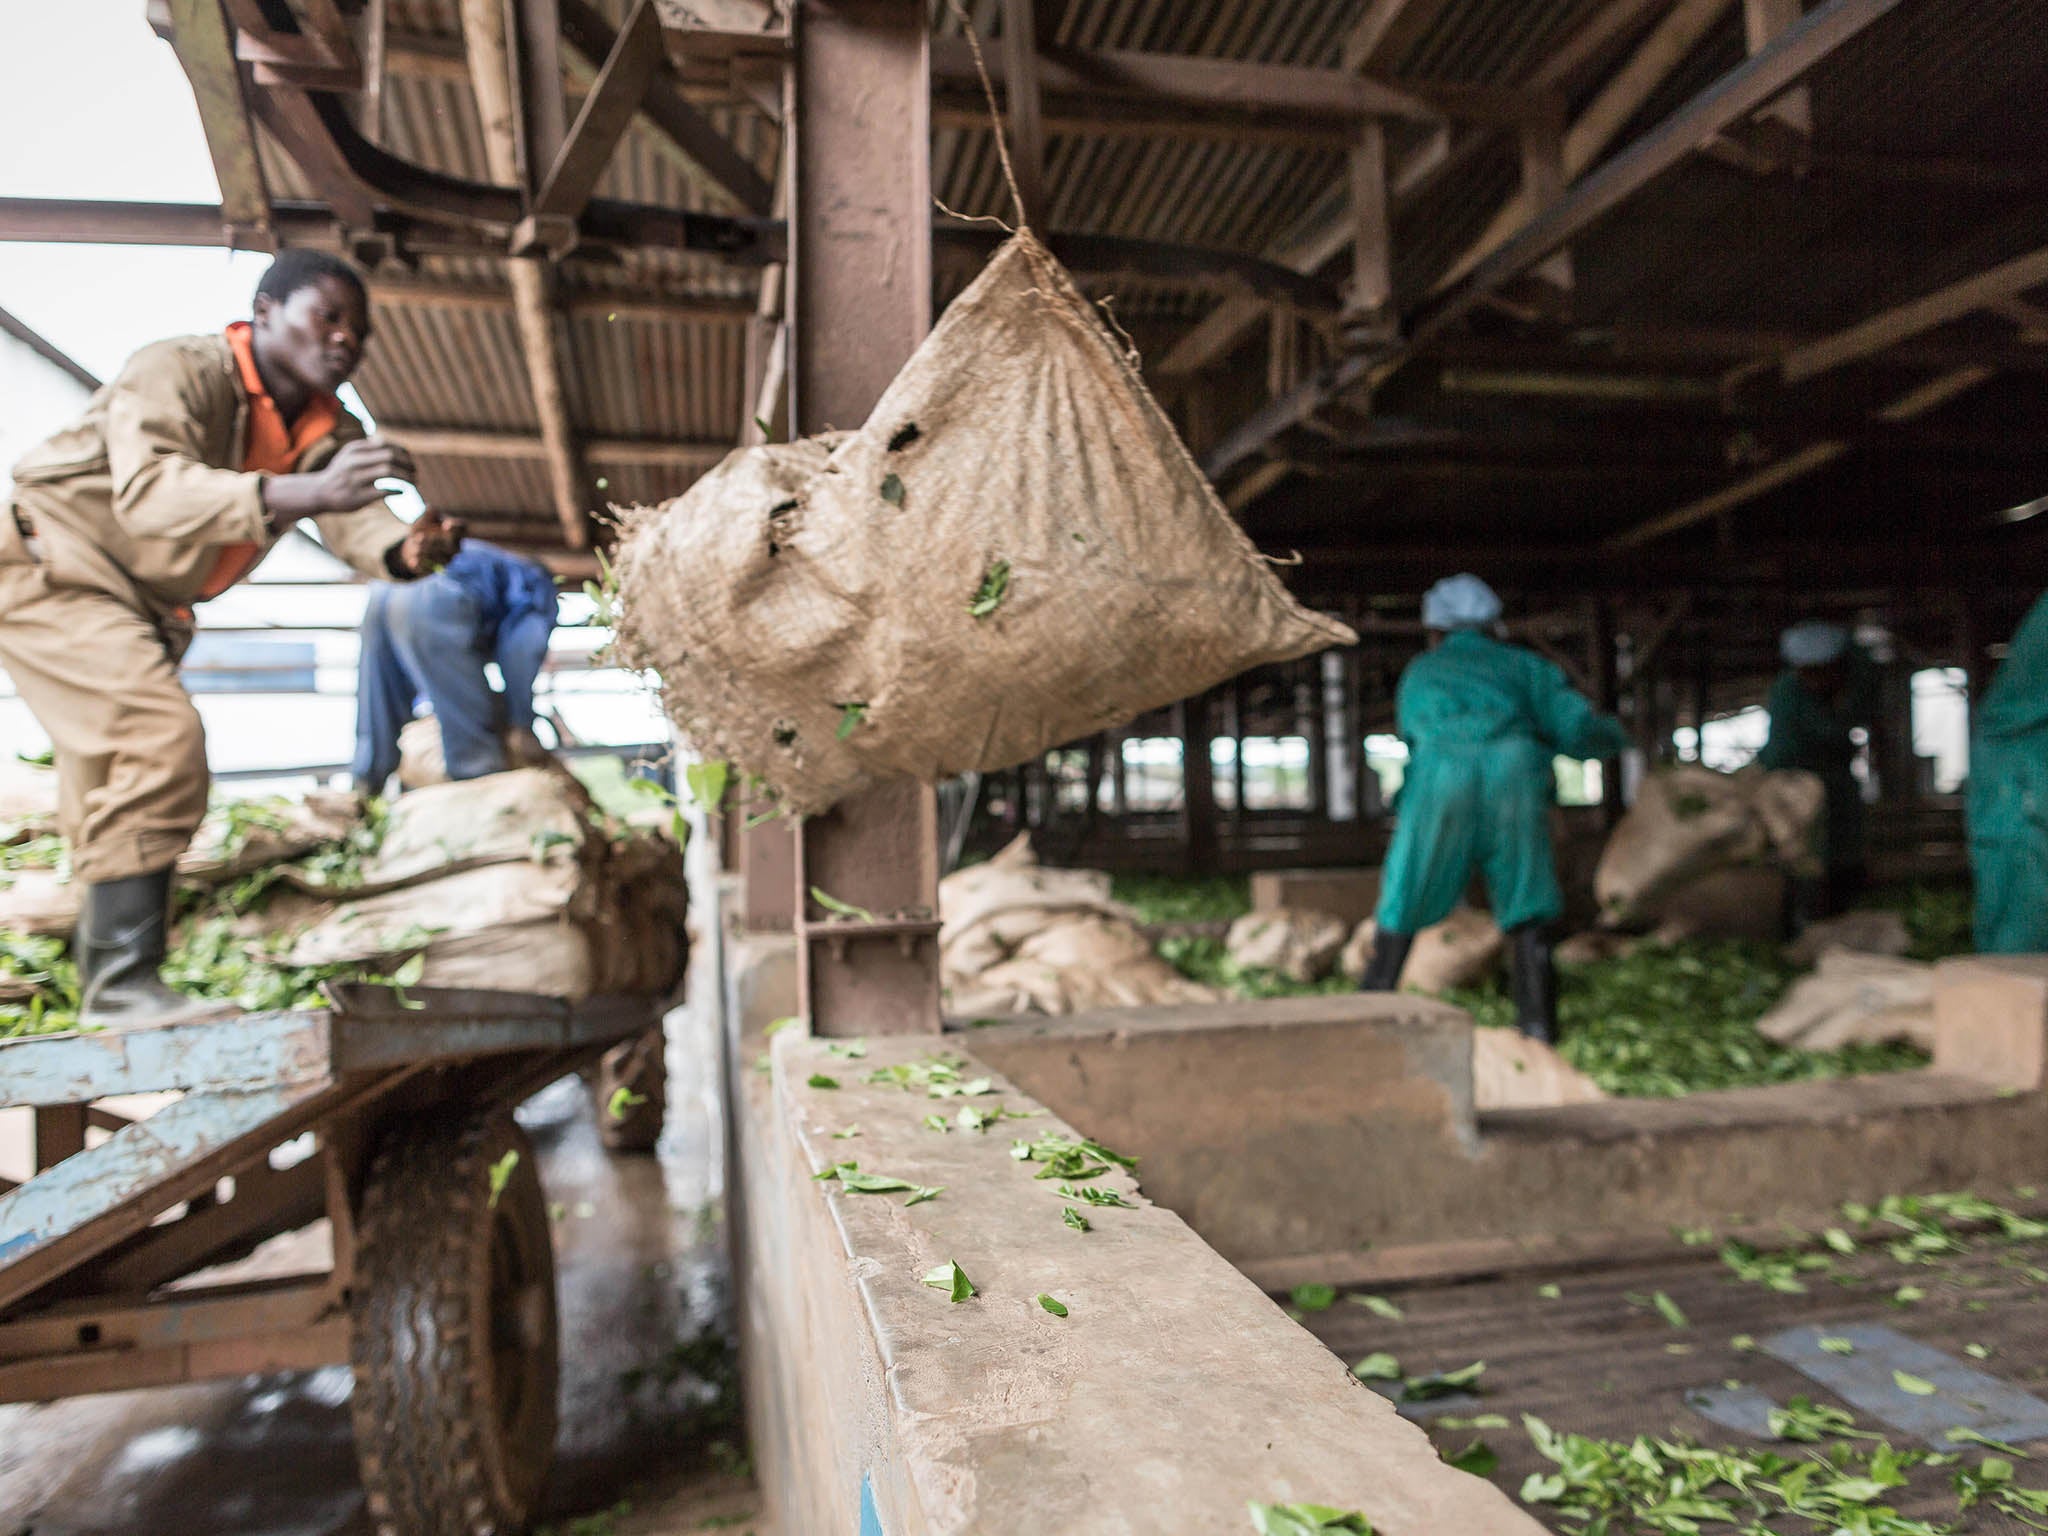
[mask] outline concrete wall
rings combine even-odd
[[[730,954],[744,1361],[755,1459],[776,1528],[812,1536],[861,1532],[864,1511],[887,1536],[1242,1536],[1248,1501],[1310,1501],[1366,1511],[1383,1536],[1537,1536],[1541,1528],[1488,1483],[1443,1466],[1426,1440],[1172,1213],[1115,1179],[1138,1208],[1089,1210],[1092,1232],[1067,1228],[1055,1187],[1009,1155],[1012,1136],[1073,1131],[998,1076],[997,1093],[964,1102],[864,1082],[872,1068],[973,1042],[903,1037],[866,1042],[866,1056],[850,1061],[792,1030],[766,1043],[773,1070],[756,1071],[762,1025],[794,1004],[794,959],[789,940],[741,939]],[[938,1198],[907,1208],[901,1195],[853,1195],[810,1175],[848,1157],[865,1169],[945,1188]],[[983,1132],[928,1130],[927,1113],[956,1114],[963,1103],[1033,1115]],[[950,1259],[959,1262],[980,1293],[957,1306],[919,1278]],[[1043,1291],[1070,1308],[1063,1320],[1036,1304]],[[836,1078],[837,1090],[807,1086],[813,1072]]]

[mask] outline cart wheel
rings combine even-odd
[[[490,1111],[444,1126],[401,1126],[386,1137],[372,1162],[361,1204],[351,1301],[354,1436],[369,1511],[380,1536],[510,1536],[525,1530],[553,1458],[557,1416],[557,1314],[550,1230],[531,1143],[507,1113]]]
[[[644,1152],[654,1149],[664,1126],[666,1098],[665,1033],[659,1024],[649,1032],[607,1050],[591,1080],[601,1139],[607,1150],[618,1152]]]

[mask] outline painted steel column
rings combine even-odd
[[[930,74],[927,8],[923,0],[800,0],[793,17],[796,114],[789,142],[792,431],[798,435],[858,426],[931,327]],[[938,1032],[936,795],[929,787],[905,782],[858,795],[803,825],[797,837],[797,901],[802,999],[814,1032],[825,1035]],[[875,921],[831,915],[810,897],[813,888],[871,915]]]

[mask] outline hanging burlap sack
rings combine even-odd
[[[660,676],[668,714],[695,749],[760,778],[790,811],[811,814],[874,781],[1004,768],[1250,669],[1353,640],[1347,628],[1296,606],[1217,499],[1142,381],[1136,363],[1043,245],[1020,231],[948,309],[859,430],[841,440],[742,449],[672,503],[629,516],[617,559],[619,656]]]

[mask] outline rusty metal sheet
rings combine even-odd
[[[38,1036],[0,1041],[0,1105],[64,1105],[117,1095],[172,1090],[242,1091],[314,1081],[329,1075],[330,1022],[322,1010],[242,1015],[231,1019],[91,1033]]]
[[[144,1121],[130,1125],[101,1145],[76,1154],[0,1198],[0,1307],[12,1300],[11,1271],[47,1246],[119,1213],[194,1164],[250,1136],[327,1086],[325,1078],[243,1092],[192,1093]]]
[[[617,1041],[648,1029],[659,1015],[655,1001],[644,997],[596,998],[572,1005],[545,999],[508,998],[512,1006],[496,1006],[502,994],[445,994],[415,1010],[380,1005],[375,1012],[359,1011],[351,998],[351,1009],[335,1017],[334,1061],[339,1073],[537,1050],[570,1050]],[[412,1000],[425,1003],[431,994],[415,994]]]

